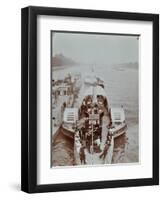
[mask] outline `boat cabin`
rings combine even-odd
[[[61,84],[63,85],[57,86],[55,87],[53,91],[54,94],[56,98],[59,96],[63,96],[67,95],[67,96],[72,94],[72,89],[71,85]]]
[[[125,123],[125,113],[123,108],[122,107],[120,108],[111,108],[110,111],[111,118],[111,122],[113,126],[118,125],[122,123]]]
[[[66,124],[76,124],[76,123],[78,119],[78,109],[76,108],[65,108],[63,116],[63,123]]]

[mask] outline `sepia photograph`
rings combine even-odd
[[[22,9],[22,28],[21,34],[22,38],[21,51],[21,157],[21,190],[30,193],[70,191],[123,187],[150,186],[159,184],[159,14],[97,10],[30,6]]]
[[[140,160],[139,155],[140,151],[139,118],[139,35],[106,33],[69,32],[67,31],[51,31],[51,153],[51,168],[62,167],[71,167],[80,166],[82,167],[104,165],[112,165],[139,164]]]

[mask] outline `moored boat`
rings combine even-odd
[[[63,118],[62,114],[67,107],[72,107],[74,102],[74,97],[75,83],[73,80],[71,75],[69,73],[64,79],[52,80],[52,97],[51,101],[52,105],[52,135],[56,135],[57,133],[57,131],[60,127],[62,122],[62,118]]]
[[[109,104],[109,99],[103,87],[99,85],[94,85],[92,84],[83,91],[79,97],[78,107],[74,108],[66,108],[63,115],[63,121],[62,126],[63,134],[74,140],[74,154],[75,160],[77,165],[84,164],[90,165],[95,164],[111,164],[112,160],[114,145],[114,138],[118,137],[126,132],[127,126],[125,120],[125,113],[123,107],[117,108],[111,108]]]

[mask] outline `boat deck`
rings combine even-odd
[[[87,165],[98,164],[104,164],[104,160],[99,158],[99,157],[101,153],[97,153],[93,154],[89,153],[87,149],[85,152],[86,156],[86,163]]]
[[[101,144],[102,150],[104,148],[107,138],[108,131],[107,126],[109,123],[109,117],[105,115],[104,114],[102,125],[102,140]]]
[[[101,153],[97,153],[93,154],[89,153],[87,149],[85,152],[86,156],[86,163],[87,165],[91,165],[96,164],[96,165],[103,164],[111,164],[112,162],[113,153],[114,145],[114,140],[112,137],[111,145],[107,153],[107,155],[105,159],[102,159],[98,157],[100,156],[102,152]]]
[[[99,157],[102,152],[98,153],[94,153],[94,154],[89,153],[87,149],[86,149],[85,153],[86,157],[86,161],[87,165],[98,164],[102,164],[106,163],[107,164],[108,162],[108,164],[112,162],[111,161],[110,159],[108,160],[107,158],[107,163],[106,162],[105,160],[99,158]],[[107,137],[108,131],[107,126],[109,122],[109,117],[105,115],[104,114],[103,121],[102,132],[102,136],[101,149],[103,149],[105,145]],[[110,148],[110,151],[109,149],[108,154],[112,154],[112,148]]]

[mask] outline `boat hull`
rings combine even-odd
[[[71,139],[74,140],[75,131],[67,129],[63,126],[61,126],[61,130],[62,134]]]
[[[113,137],[116,138],[117,138],[125,133],[126,133],[127,129],[127,125],[125,124],[121,124],[123,125],[120,125],[116,127],[113,129],[112,128],[113,133]]]
[[[85,155],[86,165],[91,165],[95,164],[96,165],[111,164],[112,162],[113,153],[114,145],[114,138],[112,138],[110,145],[110,146],[106,155],[105,158],[100,158],[101,153],[102,155],[102,150],[100,153],[96,153],[92,154],[87,151],[89,150],[85,150]],[[79,149],[81,148],[78,148],[76,143],[74,141],[74,156],[75,164],[78,165],[83,165],[80,160]]]

